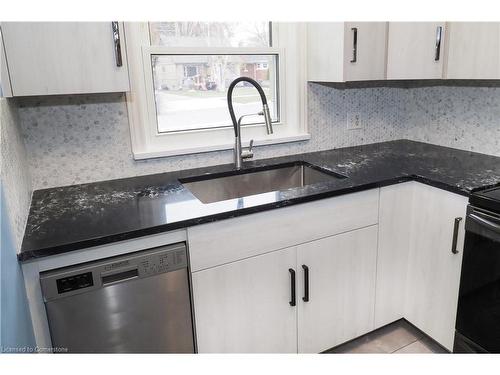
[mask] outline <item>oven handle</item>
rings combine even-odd
[[[471,213],[467,216],[478,224],[484,226],[493,231],[499,234],[500,234],[500,225],[481,217],[474,213]]]

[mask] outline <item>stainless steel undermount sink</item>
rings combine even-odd
[[[347,177],[315,166],[305,162],[296,162],[253,169],[249,171],[244,170],[235,172],[225,173],[208,177],[204,176],[181,179],[180,182],[197,198],[204,203],[210,203],[249,196],[263,193],[284,190],[291,188],[302,187],[313,184],[347,178]]]

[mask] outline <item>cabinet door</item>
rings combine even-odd
[[[291,274],[288,269],[296,270],[296,248],[289,248],[193,273],[192,276],[198,353],[227,353],[231,352],[242,353],[297,353],[296,320],[296,307],[290,305],[291,297]]]
[[[383,80],[386,76],[387,26],[387,22],[350,22],[345,23],[344,42],[344,81]]]
[[[454,194],[422,184],[416,184],[414,194],[414,214],[412,226],[411,243],[408,264],[408,273],[405,310],[405,318],[448,349],[452,351],[454,335],[464,235],[464,224],[462,219],[458,233],[458,254],[452,253],[452,247],[455,218],[460,217],[465,219],[467,201],[466,197]]]
[[[8,97],[12,96],[9,77],[8,74],[5,52],[3,44],[2,32],[0,28],[0,97]]]
[[[404,317],[404,307],[406,290],[407,268],[411,237],[413,204],[413,198],[416,182],[408,182],[380,188],[379,218],[379,229],[377,263],[376,297],[375,308],[375,328],[381,327]]]
[[[341,82],[344,80],[343,73],[343,62],[344,28],[344,23],[340,22],[312,22],[307,24],[307,54],[308,62],[307,66],[308,72],[307,77],[308,81],[329,82]]]
[[[13,96],[68,94],[110,92],[121,92],[129,90],[127,63],[122,24],[119,24],[122,62],[122,67],[118,64],[113,36],[112,22],[6,22],[1,24],[12,89]]]
[[[389,22],[388,41],[387,79],[439,79],[443,78],[443,67],[445,22]]]
[[[299,287],[298,345],[300,353],[315,353],[323,351],[373,330],[375,294],[376,260],[377,242],[377,225],[310,242],[297,247],[297,269],[300,270]],[[309,301],[303,301],[305,290],[303,265],[308,267],[309,277]]]
[[[328,23],[308,23],[308,81],[333,82],[373,80],[385,80],[387,43],[387,22],[351,22],[347,23],[335,22]]]
[[[448,31],[448,50],[447,73],[446,79],[500,79],[500,23],[496,22],[452,22],[447,25]]]

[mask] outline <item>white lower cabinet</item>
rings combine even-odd
[[[464,236],[464,222],[468,198],[416,182],[410,182],[382,188],[380,196],[379,223],[379,243],[377,265],[377,279],[375,313],[375,327],[377,328],[403,317],[449,350],[453,350],[453,345]],[[452,253],[452,246],[455,233],[454,228],[455,218],[462,218],[456,232],[457,253]]]
[[[296,307],[290,306],[291,292],[291,276],[289,269],[296,270],[296,248],[292,247],[192,273],[192,279],[198,352],[203,353],[292,353],[297,353],[296,316]]]
[[[404,317],[404,308],[406,292],[406,283],[409,251],[411,238],[413,203],[413,192],[416,187],[417,182],[409,182],[380,188],[378,251],[377,262],[376,297],[375,310],[375,328],[379,328]]]
[[[464,235],[464,223],[468,198],[422,184],[416,184],[413,200],[413,217],[406,289],[405,318],[450,351],[453,349],[453,345],[463,249]],[[457,231],[457,253],[452,252],[455,218],[462,218]]]
[[[303,353],[318,353],[373,330],[377,245],[377,225],[310,242],[297,246],[297,269],[301,271],[298,306],[298,352]],[[306,266],[309,274],[309,297],[307,302],[303,300],[306,294],[305,271],[302,266]]]
[[[449,350],[453,349],[454,332],[464,236],[464,221],[467,203],[466,197],[416,182],[407,182],[378,189],[325,200],[322,206],[315,202],[274,211],[271,222],[266,213],[251,215],[254,219],[240,218],[198,227],[188,232],[192,270],[193,294],[198,352],[231,352],[318,353],[402,318],[406,319]],[[291,216],[300,215],[303,226],[291,225]],[[295,278],[295,305],[291,304],[292,294],[292,273]],[[253,242],[234,240],[242,233]],[[219,236],[218,226],[226,227],[221,232],[234,237]],[[325,223],[329,210],[332,214],[331,225]],[[455,218],[462,218],[456,231]],[[207,250],[212,256],[203,252],[203,244],[207,244]],[[275,231],[271,231],[273,220],[277,220]],[[455,241],[457,253],[451,252]],[[284,244],[281,249],[272,248]]]
[[[192,273],[198,352],[203,353],[267,353],[287,353],[291,352],[310,353],[320,352],[373,330],[377,241],[377,224],[369,227],[317,240],[296,246]],[[309,300],[306,302],[305,272],[303,265],[309,269]]]

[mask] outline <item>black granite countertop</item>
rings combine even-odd
[[[39,190],[34,192],[19,260],[24,261],[186,227],[309,201],[411,180],[415,180],[466,196],[474,191],[500,184],[500,157],[492,156],[406,140],[388,142],[254,161],[245,163],[245,170],[284,163],[303,161],[349,177],[317,184],[257,195],[253,199],[239,198],[204,205],[179,182],[181,178],[230,172],[235,169],[232,164],[77,185]]]

